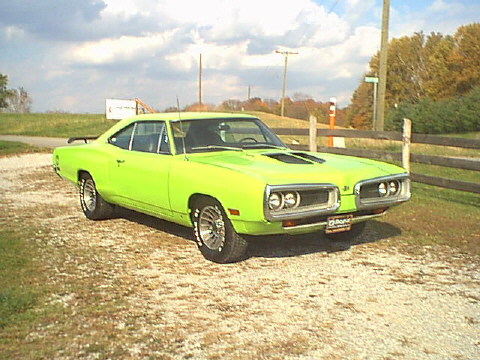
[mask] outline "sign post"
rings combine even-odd
[[[329,116],[329,129],[333,130],[335,127],[336,106],[336,99],[335,97],[331,97],[330,99]],[[328,147],[333,147],[333,138],[334,137],[330,136],[328,138]]]
[[[135,100],[128,100],[110,99],[106,99],[106,118],[109,120],[119,120],[136,115],[137,113],[137,104]]]
[[[378,77],[372,77],[366,76],[365,78],[365,82],[368,83],[373,83],[374,85],[374,92],[373,97],[374,95],[373,106],[373,112],[372,125],[372,129],[375,129],[376,127],[376,123],[377,97],[377,87],[379,79]]]

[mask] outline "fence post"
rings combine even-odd
[[[317,142],[317,117],[312,114],[310,114],[309,119],[309,125],[310,123],[309,130],[309,151],[313,152],[317,152],[318,151]]]
[[[402,145],[402,166],[409,174],[410,172],[410,158],[411,136],[411,120],[404,118],[403,128]]]

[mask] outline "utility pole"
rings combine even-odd
[[[202,104],[202,56],[200,52],[199,61],[199,85],[198,102],[201,107]]]
[[[297,52],[290,52],[286,51],[282,52],[277,50],[276,53],[283,54],[285,58],[284,68],[283,77],[282,91],[281,106],[281,115],[283,118],[284,114],[285,96],[286,80],[287,68],[287,63],[288,55],[297,54],[299,53]]]
[[[249,85],[248,88],[247,100],[250,100],[251,96],[251,85]]]
[[[377,109],[376,113],[377,117],[374,130],[379,131],[384,131],[385,100],[386,91],[387,73],[387,61],[388,39],[389,16],[390,0],[383,0],[382,28],[381,33],[381,44],[379,60],[379,75],[378,96]]]

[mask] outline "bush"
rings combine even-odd
[[[416,103],[404,102],[400,103],[397,108],[389,111],[386,116],[385,125],[385,130],[402,131],[403,118],[408,118],[412,120],[412,131],[416,133],[434,134],[447,133],[457,133],[473,131],[480,131],[480,87],[476,87],[465,96],[461,97],[441,100],[436,102],[428,98],[424,98]]]

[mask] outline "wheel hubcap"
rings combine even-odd
[[[198,222],[199,226],[199,234],[203,242],[209,249],[214,250],[220,250],[224,242],[225,236],[225,224],[221,213],[219,209],[215,207],[211,206],[207,206],[202,209],[200,213]]]
[[[94,211],[96,206],[96,191],[95,186],[92,180],[89,179],[85,181],[83,192],[83,198],[85,206],[88,211]]]

